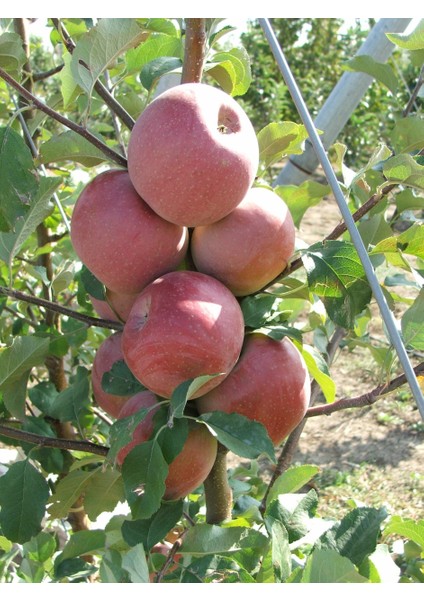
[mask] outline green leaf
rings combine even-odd
[[[9,32],[5,32],[0,35],[0,67],[10,73],[15,73],[19,72],[22,66],[26,63],[27,59],[23,46],[22,38],[17,33]]]
[[[407,518],[403,518],[399,516],[392,516],[383,531],[384,536],[386,537],[393,534],[401,536],[412,541],[418,545],[424,550],[424,519],[417,521]]]
[[[260,294],[252,296],[247,296],[242,299],[240,304],[246,326],[255,329],[265,325],[275,314],[274,308],[278,300],[273,296],[269,294]]]
[[[161,504],[160,509],[149,518],[130,521],[126,520],[122,526],[122,533],[124,539],[131,547],[141,543],[146,550],[150,550],[154,545],[164,539],[167,533],[175,526],[182,516],[183,506],[183,500],[179,500],[175,502],[169,502]]]
[[[4,384],[1,388],[3,396],[3,401],[7,409],[13,417],[22,420],[25,418],[25,403],[30,372],[29,370],[21,374],[18,378]],[[1,354],[0,356],[0,366],[1,364]]]
[[[304,359],[311,377],[318,383],[327,402],[334,402],[336,394],[336,385],[334,381],[331,377],[328,371],[328,366],[321,354],[312,346],[304,344],[300,345],[298,344],[297,346]]]
[[[280,495],[268,505],[265,515],[265,519],[270,515],[273,520],[277,520],[283,524],[287,534],[289,543],[292,543],[302,538],[310,531],[312,522],[318,505],[318,497],[314,489],[312,489],[306,494],[293,493]]]
[[[386,63],[382,63],[377,61],[368,55],[363,54],[356,56],[343,65],[345,70],[358,72],[363,72],[369,75],[387,87],[391,92],[395,96],[398,84],[398,80],[391,66]]]
[[[371,297],[371,291],[362,264],[352,243],[344,241],[328,241],[310,246],[303,254],[303,261],[307,274],[310,292],[317,294],[322,300],[331,319],[337,324],[347,329],[354,328],[355,316],[361,312],[369,302]]]
[[[420,190],[424,190],[424,166],[420,165],[410,154],[400,154],[387,160],[383,166],[383,173],[390,183],[402,183],[405,185],[416,188]]]
[[[70,161],[73,163],[78,163],[86,167],[91,167],[96,166],[107,160],[105,154],[90,142],[75,132],[73,131],[67,131],[57,135],[53,135],[50,139],[40,145],[39,154],[37,161],[38,164],[55,163],[59,163],[65,161]],[[99,140],[105,142],[98,134]]]
[[[424,210],[424,196],[420,195],[418,196],[413,189],[405,189],[395,195],[395,201],[398,212],[401,213],[408,210]]]
[[[224,91],[233,96],[240,96],[246,94],[251,82],[251,76],[249,56],[244,48],[234,48],[228,51],[216,53],[212,58],[212,61],[206,65],[204,71],[213,77]]]
[[[399,119],[396,123],[390,135],[390,137],[394,150],[396,154],[413,152],[415,150],[421,150],[424,146],[424,120],[417,115],[413,115],[405,118]]]
[[[377,583],[394,584],[399,583],[399,579],[401,572],[400,568],[397,566],[392,557],[388,546],[384,544],[379,544],[376,549],[364,562],[360,567],[359,572],[372,583]]]
[[[140,71],[144,65],[162,57],[172,57],[182,59],[183,47],[181,38],[174,35],[170,35],[163,33],[153,33],[141,44],[137,48],[129,50],[126,54],[125,58],[127,73],[134,73]]]
[[[50,202],[51,197],[61,182],[61,178],[53,178],[41,177],[38,190],[29,208],[25,214],[17,218],[14,225],[16,231],[10,232],[0,233],[0,258],[9,265],[10,271],[12,267],[12,260],[16,256],[27,239],[53,210],[53,206]]]
[[[297,492],[300,489],[314,477],[319,471],[318,467],[311,465],[300,465],[302,466],[291,467],[275,480],[268,495],[267,502],[269,504],[279,496],[277,495]]]
[[[38,470],[27,460],[11,464],[5,475],[1,476],[0,497],[0,524],[4,535],[13,542],[20,543],[26,542],[33,536],[38,534],[41,529],[42,520],[45,514],[46,506],[50,491],[48,483]]]
[[[31,202],[37,191],[38,183],[33,171],[33,159],[30,150],[21,137],[11,128],[3,127],[0,131],[0,230],[13,230],[16,219],[25,215]]]
[[[70,472],[64,477],[58,481],[55,490],[50,499],[50,506],[48,511],[52,519],[59,518],[66,518],[74,504],[83,493],[89,481],[93,475],[93,471],[84,471],[79,469]]]
[[[198,523],[188,529],[178,553],[197,556],[201,556],[211,554],[230,554],[238,552],[244,546],[246,538],[249,533],[254,533],[248,540],[251,550],[259,549],[263,549],[267,542],[267,538],[258,532],[250,532],[244,527],[223,527],[201,523]]]
[[[19,337],[15,338],[11,346],[3,349],[0,354],[0,390],[4,385],[17,381],[33,367],[42,364],[47,355],[49,344],[49,339],[31,336]]]
[[[151,61],[143,66],[140,73],[140,82],[147,91],[150,91],[158,80],[166,73],[174,72],[182,68],[182,62],[180,58],[162,56]]]
[[[421,20],[417,26],[412,32],[408,34],[404,34],[388,33],[386,34],[390,41],[402,48],[409,50],[417,50],[424,49],[424,20]]]
[[[128,367],[124,359],[116,361],[112,366],[111,369],[103,374],[101,384],[104,391],[111,394],[122,396],[131,396],[146,389],[135,377]]]
[[[299,185],[280,185],[275,187],[274,191],[284,200],[288,207],[296,227],[299,228],[302,219],[306,211],[310,208],[320,203],[322,199],[330,193],[331,187],[311,180],[307,180]]]
[[[60,86],[63,102],[63,107],[66,111],[76,99],[81,92],[81,89],[75,81],[72,72],[72,68],[71,64],[72,60],[72,54],[64,51],[63,58],[64,65],[59,74],[59,78],[61,83]]]
[[[204,375],[191,379],[185,381],[178,385],[176,389],[173,392],[170,401],[170,421],[171,423],[173,418],[182,418],[187,401],[206,383],[212,379],[220,375],[222,375],[219,372],[218,374]]]
[[[104,530],[92,529],[94,530],[84,530],[73,533],[58,558],[59,561],[65,560],[87,554],[98,553],[104,550],[106,539],[106,534]]]
[[[370,255],[383,254],[388,262],[401,267],[410,271],[410,266],[403,256],[405,254],[424,259],[424,226],[420,224],[416,223],[400,234],[384,239],[375,246],[370,253]]]
[[[87,294],[91,295],[94,298],[100,300],[105,300],[106,296],[106,290],[104,284],[97,279],[88,269],[84,264],[79,274],[80,280]]]
[[[198,420],[208,425],[215,433],[219,441],[231,451],[239,456],[253,459],[258,457],[262,454],[266,454],[271,460],[275,462],[275,456],[274,447],[268,435],[266,428],[259,422],[253,421],[242,415],[234,413],[229,414],[219,411],[214,411],[209,413],[205,413],[200,416]]]
[[[56,541],[53,534],[42,531],[26,542],[23,546],[25,556],[29,558],[32,561],[40,563],[44,563],[50,558],[51,558],[56,550]]]
[[[355,565],[359,566],[365,558],[375,551],[380,533],[381,524],[387,516],[387,512],[384,508],[378,509],[366,507],[362,507],[353,510],[321,536],[317,543],[317,548],[335,550],[352,561]]]
[[[271,539],[271,556],[275,579],[278,582],[282,582],[290,575],[291,569],[291,556],[289,542],[289,536],[287,530],[279,512],[279,505],[277,500],[269,504],[264,519],[266,527]]]
[[[88,371],[82,367],[78,367],[75,382],[71,383],[67,388],[59,393],[54,402],[50,407],[50,416],[63,422],[70,421],[78,421],[82,412],[86,410],[89,404],[89,394],[90,388]]]
[[[168,472],[168,466],[164,458],[159,445],[156,440],[142,443],[134,447],[125,458],[122,467],[122,475],[127,499],[134,519],[148,519],[159,509],[165,490],[165,482]]]
[[[136,428],[145,418],[149,412],[149,408],[144,408],[129,416],[118,419],[111,425],[109,433],[110,441],[110,448],[108,454],[109,460],[114,461],[121,448],[131,442]]]
[[[122,18],[101,18],[99,22],[78,40],[72,55],[71,68],[76,83],[90,96],[97,80],[104,71],[121,55],[130,48],[134,47],[141,41],[143,33],[134,19]]]
[[[90,520],[95,521],[102,512],[112,512],[118,503],[123,500],[124,495],[124,491],[121,473],[118,471],[109,467],[102,466],[102,467],[94,471],[92,477],[88,480],[84,495],[84,508]]]
[[[144,548],[142,544],[138,544],[129,550],[122,558],[122,568],[128,572],[132,583],[149,583],[149,571]]]
[[[354,564],[347,558],[340,555],[337,551],[330,549],[316,549],[308,557],[301,579],[301,583],[366,583],[369,581],[361,576],[356,569]]]
[[[401,325],[403,338],[406,345],[417,350],[424,350],[424,322],[423,318],[424,312],[424,289],[423,287],[414,302],[412,306],[407,309],[403,315],[401,321]]]
[[[287,121],[279,123],[271,123],[260,130],[257,137],[258,139],[260,155],[260,172],[262,173],[273,164],[279,161],[285,156],[292,154],[301,154],[303,151],[303,143],[309,137],[306,128],[302,125]]]

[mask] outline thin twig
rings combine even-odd
[[[57,303],[47,300],[15,290],[1,286],[0,287],[0,295],[10,297],[20,301],[24,301],[41,307],[56,313],[62,314],[79,321],[83,322],[89,326],[96,326],[120,331],[123,327],[122,323],[106,319],[103,319],[80,313]]]
[[[97,79],[94,88],[99,95],[109,107],[128,128],[131,131],[135,123],[134,119],[130,115],[121,104],[119,104],[106,87]],[[63,24],[61,23],[60,19],[52,18],[51,20],[61,36],[66,47],[69,53],[72,54],[76,46]]]
[[[45,80],[59,72],[63,69],[64,66],[65,65],[61,64],[48,70],[43,72],[33,73],[32,78],[34,82]]]
[[[72,450],[86,452],[102,456],[106,456],[109,452],[109,448],[91,442],[78,440],[62,439],[39,435],[4,425],[0,424],[0,435],[13,439],[18,440],[41,447],[56,448],[66,450]]]
[[[401,374],[389,382],[378,386],[370,391],[355,397],[341,399],[338,401],[332,403],[309,408],[306,414],[305,418],[308,418],[321,415],[329,415],[335,412],[351,408],[357,408],[372,405],[380,398],[385,395],[394,391],[407,382],[405,374]],[[424,374],[424,361],[414,368],[414,371],[416,375]]]
[[[184,83],[199,83],[202,78],[205,54],[206,29],[205,24],[206,20],[203,18],[188,18],[186,24],[184,59],[181,82]]]
[[[102,151],[105,156],[121,166],[127,169],[127,162],[125,158],[110,148],[94,135],[85,128],[70,120],[51,108],[29,92],[3,69],[0,67],[0,77],[6,81],[10,85],[23,97],[37,108],[52,118],[64,125],[78,134]]]
[[[424,84],[424,65],[421,69],[420,74],[414,89],[411,95],[407,105],[404,110],[403,113],[403,117],[405,117],[409,115],[411,111],[416,99],[417,99],[419,92],[421,88]]]

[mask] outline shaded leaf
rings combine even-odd
[[[275,456],[274,447],[268,435],[266,428],[259,422],[253,421],[242,415],[234,413],[229,414],[219,411],[214,411],[209,413],[205,413],[200,416],[198,420],[207,424],[215,433],[219,441],[231,451],[240,456],[253,459],[256,458],[262,454],[266,454],[271,460],[275,462]]]
[[[424,321],[423,317],[424,313],[424,289],[422,289],[411,307],[406,310],[402,317],[401,322],[402,333],[405,344],[417,350],[424,350]]]
[[[140,74],[140,81],[145,89],[150,92],[157,80],[165,74],[176,71],[182,68],[182,62],[180,58],[163,56],[146,63],[142,68]]]
[[[420,190],[424,190],[424,166],[420,165],[410,154],[400,154],[387,160],[383,166],[383,173],[389,182],[398,183],[402,183],[409,186],[414,187]]]
[[[183,415],[185,406],[188,400],[190,400],[195,393],[207,382],[222,374],[218,373],[216,374],[204,375],[185,381],[178,385],[176,389],[173,391],[170,402],[170,422],[174,418],[181,418]]]
[[[5,475],[1,476],[0,497],[0,522],[3,534],[12,541],[18,543],[24,543],[41,530],[41,523],[44,516],[50,491],[49,485],[39,471],[27,460],[11,464]]]
[[[124,359],[116,361],[112,366],[111,369],[103,374],[101,384],[104,391],[111,394],[122,396],[130,396],[146,389],[135,377],[128,367]]]
[[[51,518],[66,518],[74,504],[83,493],[86,486],[93,475],[93,471],[83,471],[78,469],[70,472],[57,483],[55,490],[50,499],[50,506],[48,510]]]
[[[327,364],[322,356],[313,346],[303,344],[297,346],[303,357],[307,366],[310,375],[318,384],[327,402],[331,403],[335,400],[336,392],[336,386],[335,382],[331,377],[329,373]]]
[[[396,123],[391,133],[390,137],[394,150],[396,154],[413,152],[415,150],[421,150],[424,146],[424,120],[415,115],[400,119]]]
[[[122,526],[122,533],[124,539],[131,547],[141,543],[148,552],[154,545],[164,539],[166,535],[176,524],[182,516],[183,506],[183,500],[179,500],[175,502],[169,502],[161,504],[160,509],[147,519],[140,519],[131,521],[125,520]]]
[[[16,337],[11,345],[0,352],[0,390],[4,385],[17,381],[33,367],[42,364],[47,354],[49,346],[49,339],[32,336]]]
[[[19,34],[12,32],[5,32],[0,35],[0,67],[10,73],[14,73],[18,72],[27,60],[23,45],[22,39]]]
[[[132,583],[149,583],[149,571],[144,548],[142,544],[138,544],[125,553],[122,558],[122,568],[128,572]]]
[[[257,550],[262,549],[267,545],[268,541],[266,537],[258,532],[250,531],[244,527],[221,527],[216,525],[202,524],[194,525],[188,529],[178,553],[199,556],[210,554],[225,554],[238,552],[242,547],[248,533],[253,534],[248,541],[252,550]]]
[[[74,558],[82,555],[95,553],[104,550],[106,539],[106,534],[104,530],[98,530],[95,529],[91,530],[74,531],[57,560],[60,561],[71,558]]]
[[[39,154],[37,161],[38,164],[55,163],[59,163],[65,161],[69,161],[80,164],[87,167],[97,166],[108,159],[102,151],[80,135],[73,131],[66,131],[57,135],[53,135],[50,139],[40,145]],[[103,141],[99,135],[99,141]]]
[[[366,583],[369,581],[360,575],[352,562],[347,558],[340,555],[337,551],[330,549],[315,549],[308,557],[301,579],[301,583]]]
[[[102,512],[112,512],[118,503],[123,500],[124,494],[124,490],[121,473],[109,467],[107,468],[103,467],[94,471],[92,477],[88,480],[85,488],[84,505],[85,510],[90,520],[95,521]]]

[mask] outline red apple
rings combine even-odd
[[[153,432],[153,418],[156,410],[151,409],[146,416],[136,427],[133,433],[132,440],[119,451],[117,455],[117,462],[120,466],[132,448],[139,444],[148,440]],[[157,396],[148,390],[144,390],[129,398],[123,405],[118,415],[118,419],[124,418],[130,416],[144,408],[149,408],[157,404]]]
[[[239,361],[228,377],[217,387],[195,401],[200,414],[215,411],[222,411],[228,413],[238,413],[263,424],[274,444],[279,445],[303,419],[310,401],[310,380],[307,368],[300,352],[288,338],[278,341],[259,333],[247,334]]]
[[[226,217],[212,224],[195,228],[191,240],[191,251],[194,264],[199,271],[213,276],[221,281],[237,296],[245,296],[256,292],[264,287],[283,271],[295,248],[295,228],[293,220],[286,204],[276,193],[266,188],[257,187],[249,190],[240,204]]]
[[[122,332],[117,332],[105,339],[100,345],[97,350],[94,358],[91,377],[93,394],[96,403],[106,412],[113,417],[117,418],[121,409],[130,396],[119,396],[105,392],[102,387],[102,378],[104,374],[110,370],[115,362],[124,359],[121,346],[122,336]]]
[[[164,497],[165,500],[176,500],[184,497],[193,491],[202,484],[209,474],[215,462],[217,451],[217,440],[204,425],[196,424],[190,430],[187,438],[182,450],[171,463],[169,466],[169,471],[165,483],[166,489]]]
[[[219,281],[207,275],[192,271],[174,271],[159,278],[144,289],[135,302],[123,330],[122,347],[126,363],[135,376],[144,386],[160,396],[170,398],[176,387],[184,381],[203,375],[221,374],[203,385],[193,397],[198,396],[219,384],[230,372],[236,363],[243,343],[244,325],[243,316],[239,305],[233,294]]]
[[[152,101],[139,117],[131,133],[128,149],[128,168],[132,183],[138,192],[156,213],[172,223],[188,226],[209,224],[227,215],[237,206],[253,183],[258,167],[259,153],[256,135],[251,123],[241,106],[230,96],[218,88],[198,83],[187,83],[169,89]]]
[[[71,238],[76,254],[92,273],[109,289],[120,294],[136,294],[157,277],[178,267],[185,256],[188,244],[188,232],[185,228],[169,223],[155,214],[137,193],[132,185],[127,170],[111,170],[102,173],[94,178],[85,188],[78,199],[74,209],[71,224]]]
[[[105,300],[100,300],[90,296],[90,300],[93,306],[93,307],[101,318],[119,322],[125,322],[127,319],[133,304],[138,294],[120,294],[111,290],[107,290]]]
[[[204,425],[196,423],[191,425],[187,438],[181,451],[170,464],[168,474],[165,481],[165,500],[175,500],[185,496],[201,485],[208,475],[215,461],[217,450],[217,440]],[[156,411],[152,409],[134,430],[132,441],[122,448],[117,454],[117,463],[121,465],[127,455],[136,445],[149,440],[153,432],[153,418]],[[118,418],[124,418],[136,413],[141,409],[154,406],[157,402],[155,395],[147,390],[133,396],[123,405]]]

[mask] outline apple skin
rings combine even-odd
[[[124,358],[121,346],[122,338],[122,332],[117,332],[108,337],[101,343],[96,352],[93,362],[91,377],[93,394],[95,401],[103,410],[114,418],[118,417],[121,409],[130,396],[119,396],[105,392],[102,388],[101,382],[104,373],[110,370],[112,366],[116,361],[125,359]]]
[[[187,438],[181,452],[174,459],[169,466],[169,471],[165,482],[166,490],[164,496],[164,500],[176,500],[186,496],[202,484],[209,474],[215,462],[217,451],[217,440],[210,432],[207,427],[197,422],[189,431]]]
[[[89,297],[93,307],[101,318],[119,322],[126,322],[133,304],[138,294],[120,294],[111,290],[107,290],[106,295],[104,300],[97,299],[90,295]]]
[[[295,226],[291,215],[285,202],[274,192],[266,188],[257,187],[250,189],[240,204],[226,217],[212,224],[194,228],[191,240],[191,254],[197,270],[215,277],[221,281],[238,297],[252,294],[263,288],[283,271],[295,249]]]
[[[170,223],[156,215],[137,193],[131,182],[127,171],[115,169],[101,173],[88,183],[79,197],[74,208],[71,223],[71,240],[76,254],[86,266],[108,289],[120,294],[136,294],[157,277],[178,267],[185,257],[188,245],[188,229]]]
[[[207,275],[193,271],[174,271],[159,278],[144,289],[135,302],[123,330],[122,347],[126,363],[137,379],[146,387],[161,397],[170,398],[176,387],[185,381],[199,376],[220,374],[203,385],[192,397],[197,397],[219,384],[230,372],[238,359],[244,339],[244,321],[241,309],[235,297],[221,282]]]
[[[206,84],[196,83],[186,83],[174,87],[157,96],[140,115],[131,133],[128,148],[128,169],[133,186],[155,212],[170,222],[190,227],[212,223],[229,214],[243,198],[253,182],[257,172],[259,157],[257,138],[251,122],[242,108],[233,98],[221,90]]]
[[[165,481],[164,500],[176,500],[185,496],[201,485],[208,475],[214,464],[217,452],[217,440],[209,431],[206,426],[196,423],[190,426],[187,438],[181,451],[170,464],[168,474]],[[117,464],[121,465],[129,452],[137,445],[150,439],[154,429],[153,419],[156,410],[151,410],[135,429],[133,435],[133,439],[117,453]],[[128,399],[121,409],[118,418],[127,417],[137,412],[143,408],[149,408],[157,404],[157,397],[150,391],[143,391]]]
[[[117,464],[121,466],[125,458],[132,448],[139,444],[148,440],[153,432],[154,425],[153,420],[156,410],[152,410],[147,413],[144,419],[140,422],[134,430],[131,442],[121,448],[117,455]],[[132,415],[142,409],[153,407],[157,402],[157,396],[148,390],[143,390],[128,399],[123,405],[118,415],[118,419],[125,418]]]
[[[218,387],[196,400],[196,406],[200,414],[215,411],[241,414],[264,425],[274,445],[278,446],[302,420],[309,405],[310,397],[310,380],[307,368],[300,352],[288,338],[284,338],[279,342],[259,333],[247,334],[239,361],[231,373]]]

